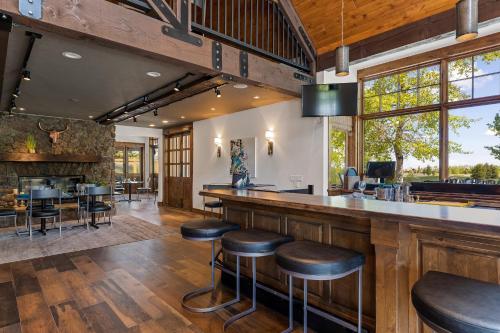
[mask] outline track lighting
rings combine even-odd
[[[215,90],[214,91],[218,99],[219,98],[222,96],[221,93],[220,89],[217,87],[213,89]]]
[[[13,101],[12,100],[10,110],[12,111],[17,109],[16,103]]]
[[[22,75],[22,76],[25,81],[29,81],[31,80],[30,71],[26,70],[23,70]]]
[[[108,121],[112,119],[111,118],[108,114],[106,117],[106,121],[107,119]]]
[[[15,98],[18,98],[20,94],[20,92],[19,88],[16,88],[14,92],[13,94],[12,92],[12,96]]]
[[[133,122],[136,123],[137,121],[137,119],[134,115],[133,120]]]
[[[155,109],[153,112],[153,113],[155,117],[158,116],[158,109]]]
[[[174,91],[179,92],[181,90],[181,86],[179,81],[177,81],[175,87],[174,86]]]

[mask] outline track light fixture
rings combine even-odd
[[[16,104],[13,100],[10,105],[10,110],[11,112],[17,109],[17,108]]]
[[[22,76],[23,80],[28,81],[32,80],[31,79],[31,75],[29,70],[23,70],[22,72]]]
[[[218,99],[219,98],[223,95],[221,95],[221,92],[219,88],[220,87],[216,87],[215,89],[214,87],[214,91]]]
[[[181,90],[181,86],[179,81],[177,81],[175,87],[174,86],[174,91],[179,92]]]
[[[155,117],[158,116],[158,109],[155,109],[153,112],[153,114]]]
[[[18,88],[17,87],[13,93],[12,92],[12,97],[17,98],[20,96],[20,89]]]
[[[134,115],[133,120],[133,122],[136,123],[137,121],[137,119]]]
[[[106,116],[106,120],[109,120],[107,121],[111,120],[111,118],[109,114]]]

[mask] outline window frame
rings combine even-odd
[[[430,61],[413,64],[371,75],[362,76],[358,76],[358,81],[360,89],[360,100],[359,107],[360,113],[356,118],[357,140],[358,144],[357,161],[357,168],[362,176],[364,173],[364,167],[367,163],[364,159],[364,122],[367,120],[423,113],[426,112],[439,111],[439,179],[442,181],[448,179],[449,175],[449,161],[448,144],[449,140],[448,129],[448,111],[455,109],[500,103],[500,95],[496,95],[476,98],[472,95],[470,99],[448,102],[448,93],[449,83],[454,81],[448,81],[448,69],[449,62],[465,58],[471,57],[474,63],[474,57],[483,54],[495,51],[500,51],[500,44],[488,47],[460,53],[449,57],[437,57]],[[440,67],[440,81],[439,85],[440,93],[438,104],[387,111],[381,111],[374,113],[365,113],[364,83],[369,81],[388,76],[411,71],[420,68],[436,65],[437,63]],[[474,83],[474,73],[473,74],[471,78]],[[472,70],[474,71],[474,65],[472,65]]]

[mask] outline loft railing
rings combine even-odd
[[[290,23],[278,4],[272,0],[192,0],[192,31],[197,33],[210,35],[218,39],[224,40],[243,48],[292,66],[305,71],[310,71],[310,62],[294,33]]]
[[[191,31],[198,34],[210,36],[217,40],[224,41],[237,46],[242,49],[261,55],[310,73],[310,62],[287,17],[275,0],[191,0]],[[120,3],[151,16],[156,17],[146,0],[107,0],[116,3]],[[176,13],[176,0],[163,0]]]

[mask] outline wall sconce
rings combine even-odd
[[[217,137],[215,138],[214,139],[214,143],[217,147],[217,157],[220,158],[221,156],[222,139],[221,137]]]
[[[265,132],[265,137],[267,141],[268,145],[268,155],[273,155],[273,150],[274,136],[274,132],[271,130],[269,130]]]

